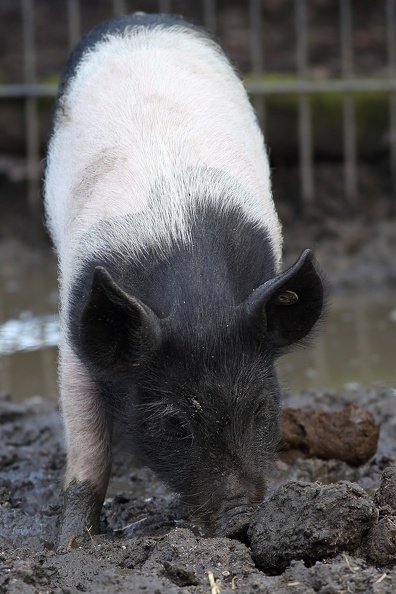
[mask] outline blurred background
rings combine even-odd
[[[213,31],[240,72],[260,120],[270,155],[274,199],[284,227],[284,261],[289,266],[303,248],[312,246],[331,286],[331,305],[321,333],[311,348],[286,356],[280,364],[281,376],[289,390],[308,388],[356,389],[359,385],[396,388],[396,0],[115,0],[0,0],[0,393],[19,399],[36,394],[57,398],[56,365],[58,333],[56,259],[43,223],[41,184],[45,163],[46,140],[59,76],[69,53],[82,34],[104,19],[134,11],[173,12],[192,18]]]

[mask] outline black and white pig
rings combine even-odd
[[[305,338],[322,312],[323,287],[310,250],[306,250],[292,267],[280,273],[282,240],[281,229],[271,196],[270,171],[262,135],[242,84],[219,46],[206,31],[177,16],[135,14],[106,22],[87,35],[72,54],[61,81],[49,145],[45,183],[45,203],[48,223],[59,257],[62,337],[60,347],[60,394],[67,448],[64,509],[59,541],[65,545],[71,535],[97,531],[111,468],[112,421],[119,422],[134,452],[189,505],[193,516],[209,533],[231,535],[239,530],[252,510],[263,498],[266,480],[279,438],[280,390],[274,363],[291,345]]]

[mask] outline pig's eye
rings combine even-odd
[[[176,415],[171,415],[173,416],[168,416],[164,419],[163,424],[164,431],[171,437],[173,437],[181,439],[189,437],[189,431],[187,426],[184,420],[180,416]]]

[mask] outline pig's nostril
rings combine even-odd
[[[247,534],[250,519],[253,509],[249,506],[242,505],[229,510],[224,515],[222,519],[220,532],[222,535],[235,540],[238,540],[246,544],[248,543]]]
[[[225,534],[226,537],[231,539],[240,541],[244,544],[248,545],[249,543],[247,535],[249,524],[250,516],[248,517],[240,518],[240,521],[235,523]]]

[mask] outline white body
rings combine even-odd
[[[58,119],[49,150],[45,195],[49,224],[61,261],[81,234],[99,220],[150,209],[149,198],[151,187],[160,179],[175,178],[175,191],[172,196],[165,195],[161,210],[148,215],[146,233],[148,241],[159,241],[169,233],[169,222],[183,234],[183,203],[185,196],[176,180],[179,172],[191,166],[217,169],[233,179],[246,192],[229,197],[243,205],[249,217],[269,229],[278,263],[281,256],[281,232],[271,195],[269,167],[262,135],[242,84],[226,59],[211,42],[200,37],[192,30],[158,27],[153,29],[135,28],[117,36],[111,35],[85,56],[67,90],[63,103],[67,116]]]
[[[281,260],[281,230],[271,195],[269,166],[262,135],[242,84],[227,60],[215,44],[186,27],[129,28],[122,34],[110,35],[85,54],[62,99],[63,113],[59,110],[49,148],[45,188],[45,200],[48,222],[59,256],[61,288],[61,314],[65,311],[71,282],[87,252],[96,253],[95,235],[90,234],[90,245],[80,243],[83,234],[99,221],[108,220],[114,224],[114,248],[120,246],[138,256],[147,244],[162,244],[173,234],[188,242],[188,231],[184,216],[191,195],[210,196],[212,201],[224,200],[224,186],[229,200],[243,207],[247,217],[268,230],[278,268]],[[106,489],[110,465],[110,432],[103,411],[95,408],[96,390],[83,366],[69,346],[63,319],[60,378],[62,407],[65,420],[68,455],[67,487],[71,480],[90,481],[101,492]],[[139,223],[133,236],[124,229],[121,215],[139,213]],[[158,197],[163,187],[163,201],[152,204],[149,199],[154,186]],[[207,175],[197,175],[198,168],[207,169]]]

